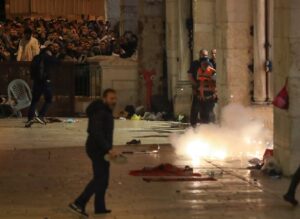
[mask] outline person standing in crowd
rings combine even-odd
[[[112,150],[113,144],[113,134],[114,124],[113,111],[116,105],[117,99],[116,91],[112,89],[106,89],[102,96],[102,100],[96,100],[89,105],[86,111],[88,118],[88,137],[86,143],[86,150],[88,157],[92,160],[93,177],[82,193],[74,202],[69,205],[70,209],[81,216],[88,217],[85,208],[88,202],[93,195],[95,195],[94,206],[95,214],[98,215],[111,213],[111,210],[106,209],[105,196],[109,181],[109,169],[110,165],[108,161],[106,161],[104,157],[108,154],[112,158],[117,156],[116,152]]]
[[[216,49],[212,49],[211,51],[211,55],[210,62],[211,63],[213,68],[216,69],[217,68],[216,61],[216,56],[217,50]]]
[[[53,50],[54,50],[53,46],[50,42],[46,47],[46,48],[42,50],[40,54],[34,57],[31,63],[31,78],[33,81],[32,96],[32,100],[31,105],[28,112],[28,120],[25,125],[26,129],[27,128],[31,127],[34,122],[38,122],[42,124],[46,124],[45,118],[46,112],[47,114],[48,109],[52,102],[52,90],[51,73],[55,72],[56,66],[59,62],[59,60],[53,56]],[[36,108],[42,94],[44,97],[45,102],[43,105],[37,117],[36,114]]]
[[[40,50],[40,47],[37,39],[32,36],[32,31],[30,28],[26,28],[24,31],[24,35],[22,39],[20,41],[18,50],[17,55],[17,61],[32,61],[35,56],[39,54]]]
[[[211,86],[216,82],[213,79],[213,75],[216,71],[209,65],[211,64],[208,59],[208,50],[201,49],[199,53],[199,59],[192,62],[189,71],[188,69],[189,80],[191,81],[193,89],[193,99],[190,116],[190,122],[193,127],[197,125],[199,113],[203,112],[201,116],[200,122],[205,123],[210,123],[209,115],[207,116],[213,110],[215,98],[215,87]],[[206,76],[207,73],[207,80],[203,80],[201,79],[206,78],[202,75]],[[202,88],[199,86],[202,85]]]
[[[291,181],[288,191],[284,196],[284,200],[290,203],[295,206],[298,205],[298,202],[295,197],[296,191],[297,188],[300,182],[300,166],[299,166],[294,175]]]

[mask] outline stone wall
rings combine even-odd
[[[102,91],[108,88],[112,88],[116,90],[118,94],[118,102],[117,111],[124,109],[126,105],[132,105],[136,106],[139,102],[140,94],[138,90],[139,79],[138,72],[138,65],[137,61],[130,59],[122,59],[118,57],[112,56],[101,56],[97,57],[89,58],[90,61],[94,61],[99,62],[102,68],[102,79],[101,87]]]
[[[251,0],[244,0],[242,5],[239,0],[229,0],[231,1],[216,0],[216,38],[217,58],[218,68],[217,70],[218,74],[217,79],[218,89],[218,93],[220,100],[220,105],[223,106],[231,102],[237,102],[246,105],[250,105],[250,77],[248,65],[252,63],[252,56],[253,44],[252,37],[250,34],[250,28],[253,24],[252,13],[252,7]]]
[[[165,33],[164,29],[165,15],[164,11],[165,3],[164,1],[156,1],[140,0],[139,3],[138,31],[139,41],[138,57],[139,65],[139,72],[142,72],[144,70],[153,70],[157,73],[153,79],[154,86],[153,91],[154,94],[163,94],[163,68],[165,56],[164,50],[165,48]],[[140,82],[140,87],[141,103],[144,104],[145,88],[144,81],[141,77]]]
[[[113,26],[117,25],[120,21],[120,0],[107,0],[105,1],[106,11],[106,17],[109,22],[110,20],[111,25]]]
[[[275,109],[274,118],[274,138],[275,154],[280,163],[283,168],[285,174],[289,175],[292,174],[299,165],[300,161],[300,136],[299,132],[300,128],[300,115],[299,111],[300,101],[300,31],[299,27],[300,11],[300,2],[295,0],[277,0],[275,3],[275,12],[274,43],[274,78],[275,92],[277,93],[284,85],[286,78],[290,79],[288,88],[290,97],[290,106],[288,111],[277,109]]]
[[[193,12],[194,30],[193,39],[194,37],[193,58],[198,60],[200,48],[201,49],[206,49],[210,50],[216,47],[216,13],[217,13],[215,8],[216,6],[216,0],[193,0]]]

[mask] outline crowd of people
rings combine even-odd
[[[81,59],[83,57],[90,57],[102,55],[115,55],[124,58],[130,57],[135,53],[138,43],[138,39],[136,35],[129,31],[126,32],[122,35],[111,27],[110,23],[98,20],[89,21],[83,20],[73,20],[71,21],[63,18],[48,20],[43,19],[17,18],[14,20],[8,20],[4,23],[0,23],[0,61],[31,61],[34,55],[38,54],[40,50],[46,47],[51,43],[55,49],[56,56],[68,61]]]

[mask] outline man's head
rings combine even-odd
[[[199,52],[199,56],[200,60],[202,58],[207,58],[208,56],[208,51],[205,49],[201,49]]]
[[[211,57],[212,59],[216,59],[217,50],[216,49],[212,49],[211,52]]]
[[[106,104],[112,111],[115,107],[117,102],[117,94],[115,90],[110,88],[106,89],[103,93],[102,97],[104,104]]]
[[[60,45],[57,43],[53,43],[53,52],[52,50],[53,54],[57,55],[55,54],[58,54],[60,51]]]
[[[26,28],[24,31],[24,37],[26,40],[30,40],[30,39],[32,35],[32,30],[30,28]]]

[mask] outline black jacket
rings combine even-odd
[[[112,149],[113,141],[113,137],[114,121],[111,109],[100,100],[96,100],[89,105],[86,111],[88,118],[88,136],[86,144],[86,148],[87,152],[90,157],[99,156],[104,156],[108,151]]]
[[[34,57],[31,63],[31,79],[38,82],[43,82],[51,79],[52,72],[53,73],[57,71],[57,65],[61,62],[57,58],[53,56],[48,54],[48,50],[47,49],[43,49],[39,54]]]

